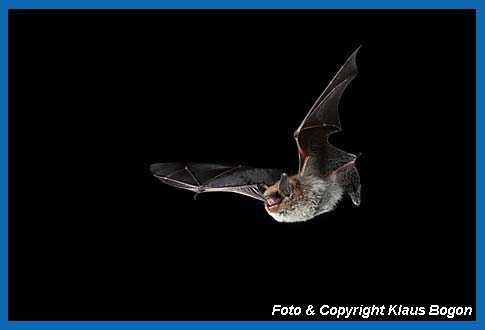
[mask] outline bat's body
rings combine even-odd
[[[357,49],[345,63],[312,107],[295,133],[295,138],[299,153],[299,173],[290,177],[278,169],[260,169],[241,166],[231,166],[219,164],[197,163],[162,163],[151,165],[151,172],[164,183],[180,188],[191,190],[197,193],[208,192],[234,192],[258,199],[264,202],[266,211],[278,222],[296,222],[309,220],[323,213],[332,211],[345,194],[349,195],[356,206],[360,205],[360,180],[355,164],[356,156],[336,148],[328,142],[329,136],[341,129],[338,113],[338,103],[346,87],[357,74],[356,57]]]
[[[354,195],[353,187],[348,187],[348,176],[353,172],[357,172],[353,161],[345,165],[338,171],[334,172],[325,179],[315,176],[308,176],[300,177],[296,175],[288,178],[288,183],[290,187],[290,193],[287,197],[283,195],[284,189],[281,188],[282,180],[279,181],[265,191],[264,194],[266,200],[265,207],[266,211],[276,220],[280,222],[292,222],[305,221],[313,218],[321,214],[332,211],[345,193],[349,193],[357,207],[360,203],[360,195]]]

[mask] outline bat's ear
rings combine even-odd
[[[291,195],[292,191],[289,180],[288,176],[286,173],[282,173],[281,176],[278,188],[281,195],[289,197]]]

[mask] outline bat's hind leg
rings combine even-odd
[[[355,161],[353,161],[339,169],[338,174],[338,179],[345,193],[347,193],[351,198],[353,202],[356,206],[359,206],[361,202],[361,191],[360,178],[357,169],[355,165]]]

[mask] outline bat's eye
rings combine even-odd
[[[284,197],[278,192],[274,193],[271,197],[275,199],[280,201],[283,200]]]

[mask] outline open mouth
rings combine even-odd
[[[266,203],[269,211],[274,212],[278,208],[281,203],[281,200],[276,198],[269,197],[267,198],[266,199]]]

